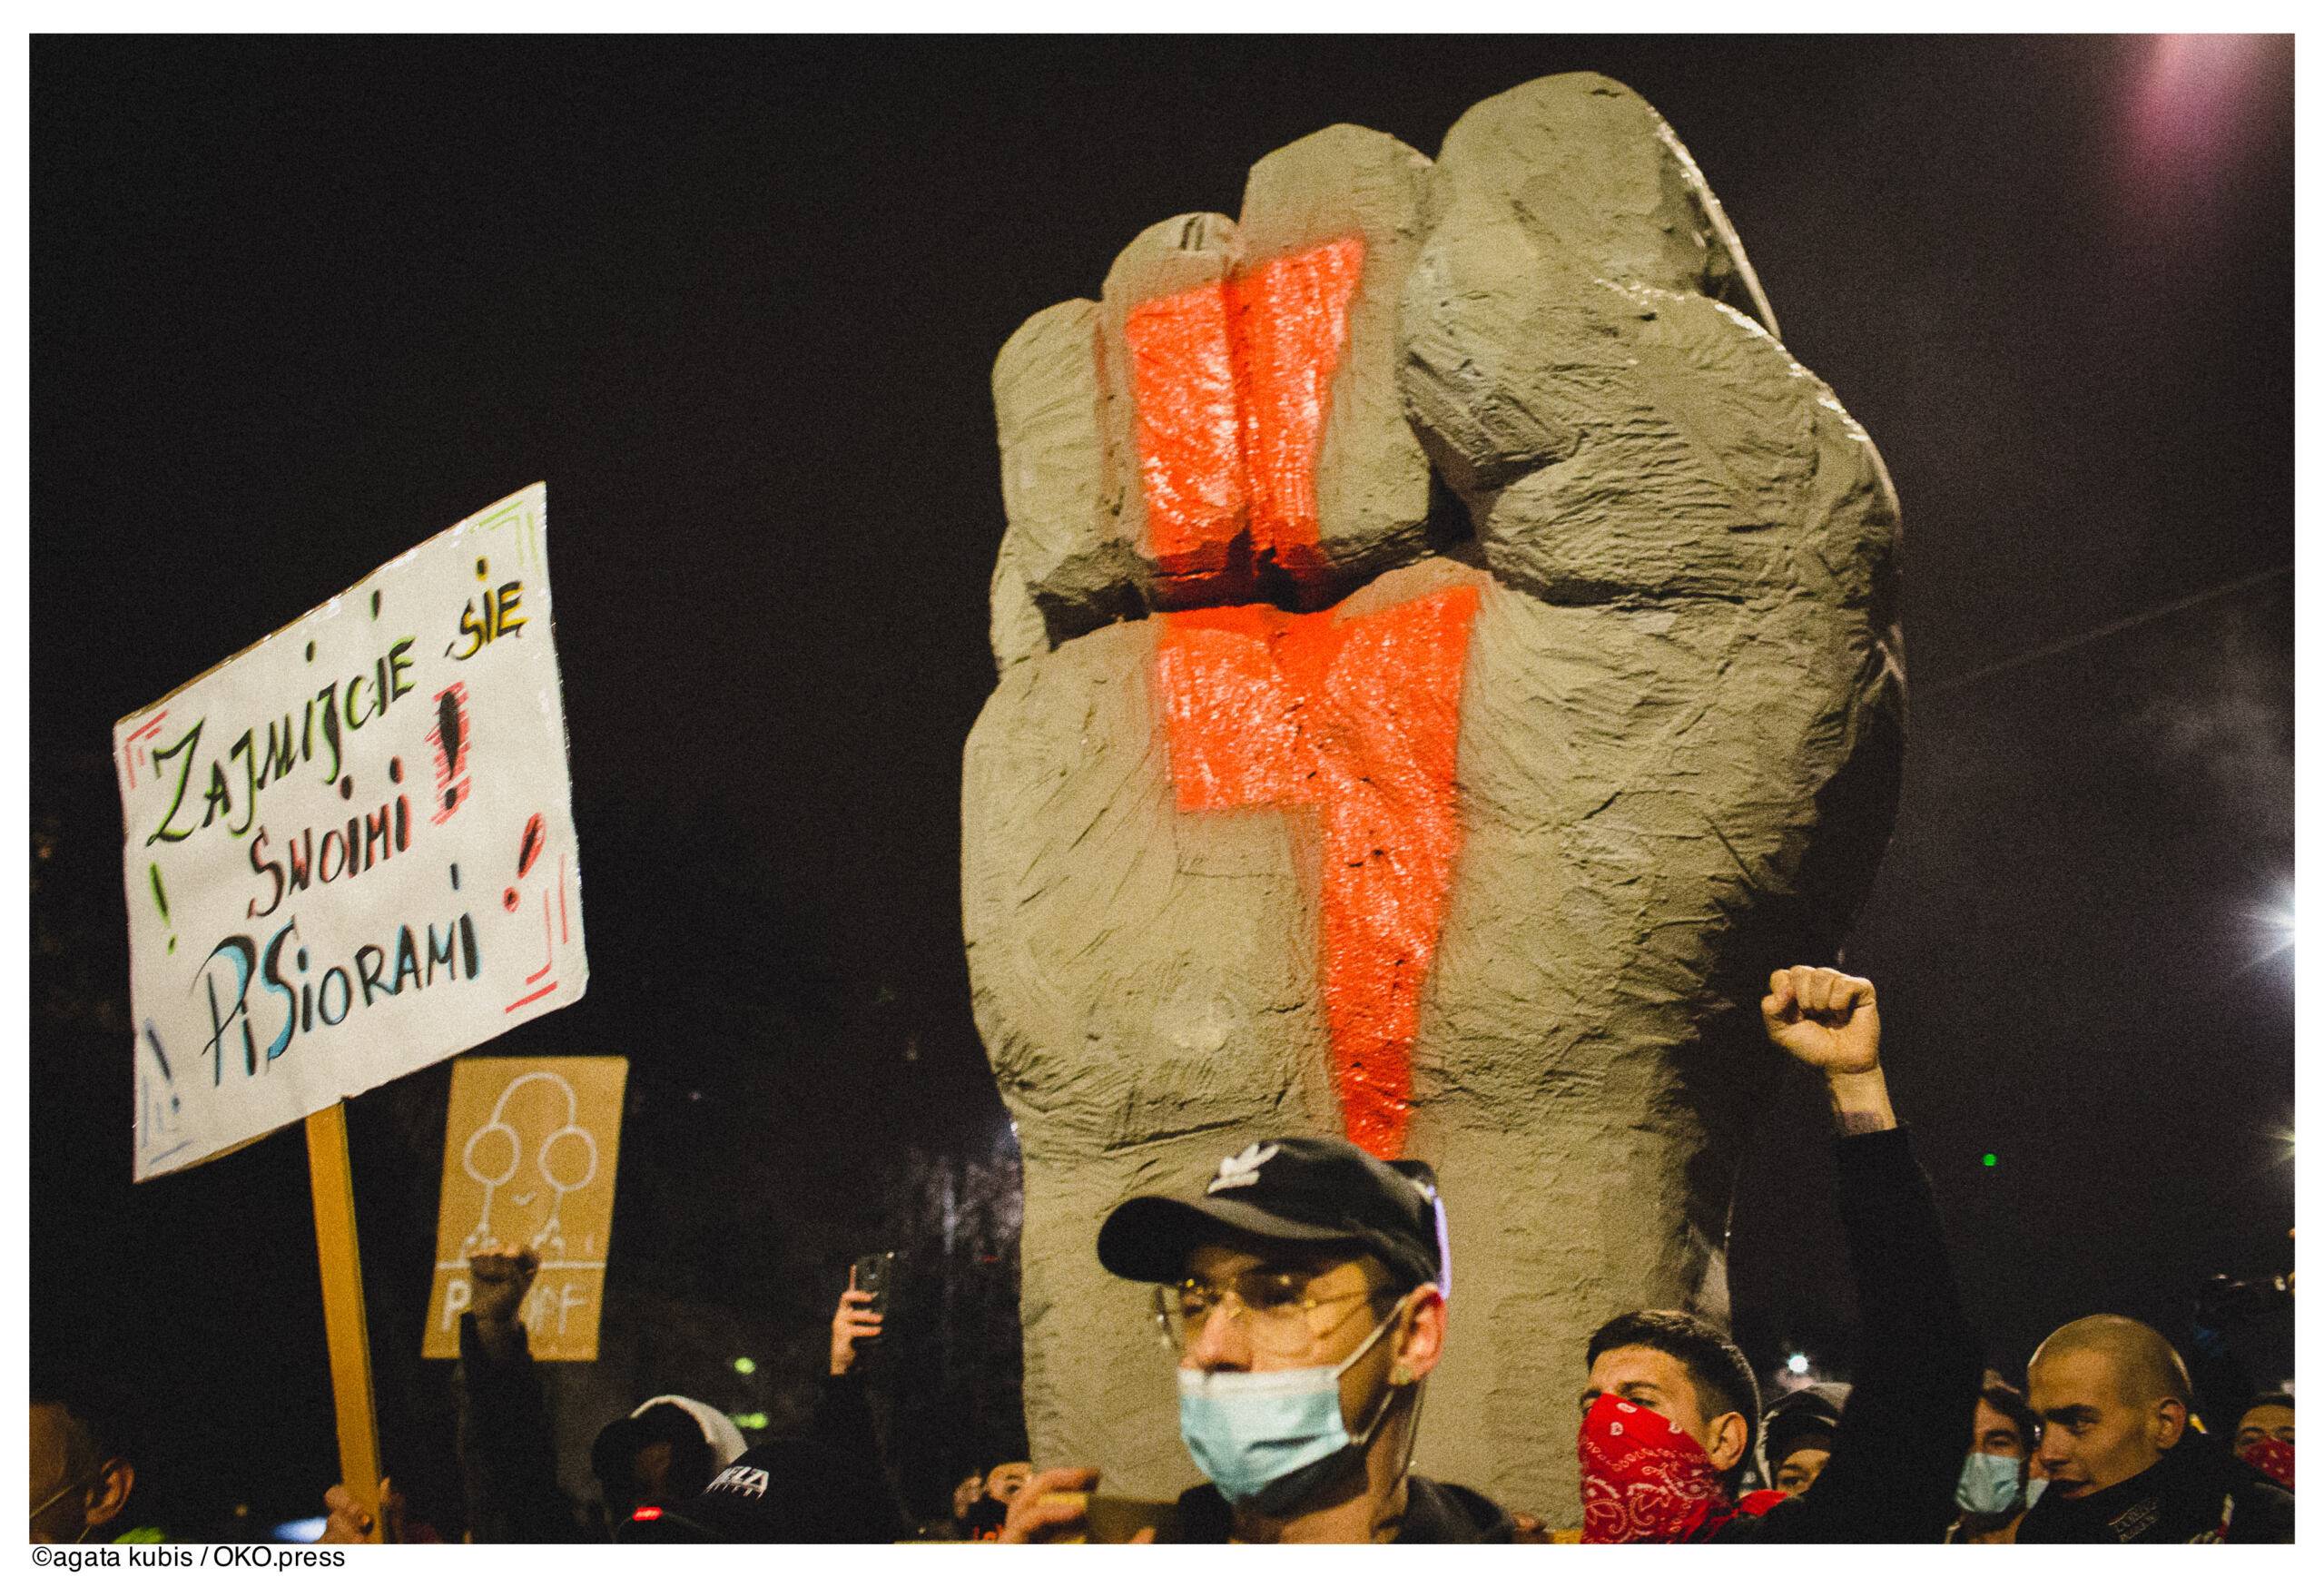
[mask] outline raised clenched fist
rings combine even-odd
[[[1879,1067],[1880,1030],[1875,989],[1871,981],[1827,968],[1802,966],[1774,971],[1759,1008],[1769,1040],[1793,1058],[1831,1077],[1869,1073]]]
[[[1101,295],[1037,314],[1002,349],[994,373],[1008,524],[990,590],[1000,681],[970,740],[964,767],[964,917],[979,1026],[1023,1147],[1025,1394],[1035,1458],[1098,1464],[1120,1493],[1164,1494],[1196,1476],[1177,1444],[1168,1360],[1144,1342],[1145,1291],[1105,1276],[1092,1251],[1097,1220],[1130,1191],[1189,1186],[1265,1132],[1326,1131],[1435,1165],[1452,1224],[1452,1333],[1419,1444],[1418,1466],[1525,1505],[1574,1507],[1570,1393],[1587,1331],[1621,1308],[1721,1301],[1720,1244],[1739,1137],[1775,1059],[1751,1011],[1776,964],[1828,954],[1865,891],[1892,815],[1902,733],[1893,498],[1873,447],[1825,386],[1789,358],[1739,244],[1687,153],[1650,107],[1616,83],[1587,74],[1533,82],[1470,110],[1432,162],[1384,134],[1337,125],[1269,155],[1252,169],[1239,217],[1186,215],[1150,228],[1119,256]]]
[[[509,1247],[493,1240],[468,1257],[471,1289],[471,1309],[480,1326],[505,1326],[518,1321],[522,1306],[537,1276],[541,1263],[539,1254],[529,1247]]]

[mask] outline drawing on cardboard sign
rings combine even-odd
[[[594,1359],[610,1239],[626,1060],[619,1057],[465,1058],[455,1064],[446,1129],[438,1240],[423,1356],[458,1356],[459,1317],[473,1303],[468,1262],[478,1252],[533,1250],[541,1265],[521,1312],[536,1360]]]
[[[566,1245],[560,1226],[565,1196],[587,1187],[596,1174],[598,1153],[594,1135],[577,1123],[580,1104],[571,1084],[558,1072],[537,1071],[523,1075],[507,1084],[487,1120],[472,1130],[461,1151],[461,1168],[483,1190],[478,1221],[461,1245],[463,1258],[495,1242],[526,1244],[545,1258],[563,1257]],[[493,1231],[492,1212],[496,1194],[518,1178],[527,1159],[525,1138],[504,1119],[510,1101],[520,1089],[537,1083],[561,1093],[566,1120],[541,1138],[530,1157],[531,1169],[550,1192],[550,1207],[543,1224],[527,1237],[497,1235]],[[478,1146],[488,1138],[498,1138],[507,1152],[507,1166],[490,1177],[478,1168]],[[565,1181],[554,1158],[562,1141],[566,1147],[567,1170],[578,1165],[579,1176]],[[510,1202],[521,1208],[538,1197],[537,1192],[513,1193]]]

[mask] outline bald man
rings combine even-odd
[[[2179,1353],[2153,1328],[2122,1316],[2098,1315],[2071,1322],[2044,1339],[2028,1366],[2029,1402],[2043,1428],[2037,1456],[2052,1484],[2018,1525],[2017,1543],[2290,1543],[2292,1534],[2291,1498],[2213,1439],[2191,1427],[2192,1387]]]
[[[84,1407],[60,1398],[34,1399],[30,1405],[30,1542],[36,1543],[72,1543],[90,1539],[120,1516],[134,1483],[134,1469],[124,1457],[107,1448]]]

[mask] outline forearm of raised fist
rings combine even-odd
[[[1898,1127],[1882,1071],[1876,1067],[1864,1074],[1830,1076],[1827,1088],[1837,1129],[1844,1134],[1882,1131]]]

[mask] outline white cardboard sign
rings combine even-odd
[[[426,541],[310,613],[115,725],[114,757],[123,803],[133,1021],[134,1175],[140,1180],[188,1167],[581,998],[588,975],[547,563],[545,485],[536,484]]]

